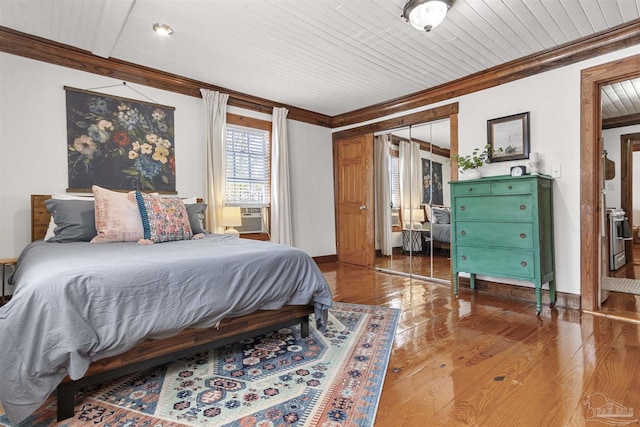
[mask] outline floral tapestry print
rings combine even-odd
[[[175,193],[174,108],[122,98],[108,96],[99,93],[77,90],[66,87],[67,123],[68,181],[69,190],[86,190],[95,185],[114,190],[150,190],[165,193]]]

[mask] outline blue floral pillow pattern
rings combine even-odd
[[[147,194],[136,191],[136,197],[142,220],[144,232],[144,238],[137,243],[147,244],[181,240],[188,240],[192,239],[193,235],[185,205],[180,198],[164,198],[157,196]]]

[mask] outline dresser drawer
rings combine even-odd
[[[486,195],[491,193],[491,183],[487,182],[483,183],[474,181],[467,184],[466,183],[462,183],[453,187],[452,188],[453,192],[453,196],[476,195]]]
[[[534,256],[532,251],[497,248],[460,246],[456,248],[456,271],[460,271],[485,275],[495,275],[499,277],[507,276],[525,278],[534,278]]]
[[[472,197],[459,197],[454,200],[455,219],[459,221],[471,220],[486,221],[498,221],[502,222],[517,221],[532,221],[534,210],[532,207],[532,195],[506,195],[504,196]]]
[[[501,195],[508,194],[532,194],[532,181],[526,180],[524,181],[510,180],[508,181],[502,181],[491,183],[491,194]]]
[[[456,230],[455,243],[461,245],[485,246],[521,249],[533,249],[533,227],[532,223],[523,222],[519,223],[498,223],[494,222],[458,221],[456,224]]]

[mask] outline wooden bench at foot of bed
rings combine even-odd
[[[261,310],[245,316],[224,319],[217,328],[187,329],[175,336],[169,338],[144,341],[125,353],[93,362],[83,378],[73,381],[67,376],[57,389],[57,420],[61,421],[74,416],[74,395],[82,388],[126,375],[202,352],[237,342],[241,340],[297,324],[301,324],[301,337],[309,336],[309,314],[313,313],[313,306],[286,306],[278,310]]]

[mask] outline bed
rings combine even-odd
[[[429,230],[429,237],[430,237],[434,248],[450,250],[450,244],[451,238],[450,233],[451,229],[450,218],[450,208],[442,206],[425,206],[428,221],[423,224],[424,228]]]
[[[323,327],[331,301],[331,293],[326,281],[312,259],[305,252],[286,246],[211,233],[199,239],[171,241],[149,245],[132,242],[97,244],[84,241],[57,243],[42,240],[51,216],[43,203],[50,197],[34,195],[32,201],[32,242],[21,253],[12,279],[16,289],[9,303],[0,309],[0,403],[11,420],[16,423],[35,411],[57,387],[58,397],[58,421],[73,416],[74,395],[79,388],[258,334],[298,323],[302,323],[302,335],[308,335],[308,315],[314,312],[319,327]]]

